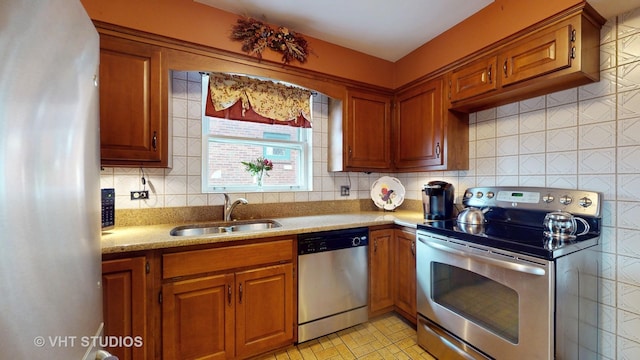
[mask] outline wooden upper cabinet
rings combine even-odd
[[[99,79],[100,95],[100,132],[102,165],[113,166],[122,166],[167,167],[168,163],[168,117],[167,113],[168,105],[168,74],[160,47],[145,43],[100,33],[100,75]]]
[[[600,50],[600,29],[605,21],[587,2],[577,5],[499,42],[492,46],[469,57],[468,61],[462,62],[449,73],[450,108],[459,111],[470,112],[509,103],[582,85],[599,80],[600,68],[599,58]]]
[[[453,71],[450,80],[450,97],[452,102],[458,101],[482,94],[488,93],[497,89],[498,64],[498,60],[497,56],[490,56],[486,58],[483,58],[468,65],[463,66]]]
[[[390,143],[391,135],[391,96],[361,90],[349,89],[347,96],[346,120],[344,124],[343,135],[344,147],[343,160],[345,171],[378,171],[391,169],[391,147]]]
[[[393,130],[394,136],[394,165],[395,169],[407,171],[418,170],[425,170],[430,166],[438,166],[444,164],[444,125],[443,102],[443,80],[438,78],[398,94],[396,102],[396,113]]]
[[[571,66],[571,62],[575,54],[576,48],[574,45],[576,33],[572,25],[566,25],[535,36],[531,39],[524,39],[521,44],[508,48],[501,53],[502,65],[502,85],[505,86],[540,76],[555,71],[561,70]]]

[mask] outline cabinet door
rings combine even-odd
[[[400,93],[397,98],[397,109],[394,121],[394,158],[395,168],[402,171],[411,171],[428,170],[432,166],[439,166],[444,164],[444,156],[443,152],[446,147],[444,136],[443,91],[443,81],[440,77]],[[456,141],[454,138],[448,141]]]
[[[572,25],[566,25],[559,28],[553,29],[538,36],[534,36],[530,39],[524,39],[515,46],[507,49],[501,52],[502,66],[502,86],[506,86],[549,73],[555,71],[570,67],[573,56],[572,49]]]
[[[122,360],[147,359],[147,347],[150,343],[147,335],[146,318],[146,275],[145,270],[146,260],[144,256],[133,258],[104,261],[102,267],[104,336],[131,337],[141,337],[144,346],[138,347],[108,347],[107,350]]]
[[[394,229],[384,229],[382,230],[375,230],[370,232],[369,253],[369,310],[371,314],[388,310],[394,305],[393,292],[393,266],[392,245],[394,233]]]
[[[163,69],[161,51],[159,47],[102,34],[100,40],[100,122],[101,156],[103,165],[167,166],[167,123],[166,104],[168,90],[164,90],[168,76]]]
[[[162,325],[163,359],[225,359],[234,357],[234,340],[235,328],[234,315],[235,311],[234,282],[234,274],[227,274],[169,283],[162,286],[163,299],[162,308]]]
[[[391,98],[385,95],[353,90],[348,91],[347,117],[343,131],[345,146],[344,162],[346,170],[389,170],[391,166],[390,144],[391,134],[391,123],[390,116]]]
[[[394,302],[396,307],[400,310],[411,320],[415,322],[417,317],[416,302],[416,250],[415,246],[416,236],[413,232],[397,229],[395,232],[395,262],[394,267],[396,272],[394,284],[396,285]]]
[[[497,83],[496,78],[498,74],[497,63],[498,63],[497,56],[492,56],[477,61],[463,67],[455,70],[451,73],[450,84],[450,94],[452,102],[466,99],[475,96],[493,91],[497,89]]]
[[[293,333],[295,321],[293,317],[294,309],[293,276],[293,265],[289,263],[273,266],[260,268],[236,273],[236,283],[237,303],[236,318],[237,322],[236,331],[236,349],[238,358],[243,358],[286,345],[293,343]]]

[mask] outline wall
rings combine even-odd
[[[116,209],[156,208],[213,205],[223,204],[223,196],[219,194],[201,194],[201,123],[202,111],[200,74],[196,72],[173,72],[170,109],[171,115],[173,167],[169,169],[156,169],[104,168],[101,173],[101,188],[112,187],[116,189]],[[299,202],[355,199],[368,197],[370,184],[380,175],[359,173],[331,173],[327,171],[328,121],[328,98],[321,94],[313,98],[313,191],[309,192],[255,193],[232,193],[232,197],[245,197],[251,204],[290,202]],[[150,199],[130,201],[129,191],[144,189],[141,183],[142,171],[146,174],[146,189],[150,191]],[[340,185],[348,185],[351,181],[352,194],[347,197],[340,196]]]
[[[239,16],[189,0],[80,0],[92,19],[127,27],[236,53],[241,53],[241,43],[228,39],[232,28]],[[393,88],[393,63],[311,37],[305,35],[312,53],[304,65],[294,61],[288,67],[298,67],[390,88]],[[263,56],[264,61],[272,61],[280,65],[281,56],[271,51],[264,51]],[[275,27],[287,24],[274,24]]]
[[[420,186],[430,179],[444,179],[454,184],[459,198],[464,189],[474,186],[499,185],[543,186],[601,191],[604,195],[603,267],[602,274],[600,336],[603,359],[640,359],[640,8],[609,20],[601,32],[601,78],[600,82],[475,113],[470,115],[470,169],[466,171],[398,175],[399,179],[411,190],[407,197],[418,199]]]
[[[305,64],[294,63],[290,65],[393,89],[437,69],[580,2],[580,0],[558,0],[541,2],[537,0],[496,0],[491,4],[397,62],[393,63],[317,39],[306,36],[313,53]],[[189,0],[80,0],[92,19],[209,46],[241,54],[240,43],[231,41],[228,35],[238,16]],[[265,51],[263,59],[280,63],[280,56],[270,51]]]
[[[492,44],[548,17],[581,2],[576,0],[533,1],[525,0],[494,0],[493,2],[475,14],[420,47],[396,62],[394,69],[396,78],[394,84],[398,87],[447,65],[472,53]]]
[[[640,33],[640,32],[640,9],[611,18],[601,32],[601,82],[470,114],[470,169],[465,171],[395,174],[407,188],[407,198],[419,200],[421,186],[430,180],[443,179],[456,185],[458,197],[468,187],[487,185],[518,185],[578,188],[601,191],[605,195],[604,218],[602,288],[600,335],[603,359],[640,359]],[[174,169],[146,170],[153,195],[149,201],[132,202],[118,195],[116,208],[165,207],[222,204],[222,195],[200,195],[200,104],[197,80],[187,81],[185,73],[179,73],[173,84]],[[369,185],[382,174],[342,173],[333,174],[326,171],[327,121],[326,100],[315,99],[314,108],[314,192],[233,194],[247,197],[251,203],[296,202],[369,198]],[[115,186],[119,194],[139,188],[139,169],[104,169],[102,176],[102,187]],[[351,197],[339,197],[339,186],[351,182]]]

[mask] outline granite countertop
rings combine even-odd
[[[101,240],[102,254],[122,253],[136,251],[179,247],[184,246],[210,244],[224,242],[282,236],[321,231],[342,229],[355,227],[394,224],[409,227],[416,228],[417,224],[423,222],[423,212],[397,210],[393,212],[369,211],[353,213],[343,213],[328,215],[318,215],[294,217],[269,218],[280,223],[282,227],[256,231],[248,231],[191,236],[171,236],[169,233],[172,228],[186,224],[182,223],[138,226],[119,227],[103,232]]]

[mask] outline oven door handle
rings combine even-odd
[[[480,255],[467,251],[452,248],[448,246],[430,241],[419,236],[419,241],[432,248],[461,256],[471,257],[478,261],[515,271],[540,276],[544,276],[546,273],[545,269],[531,265],[511,262],[506,260],[497,259]]]

